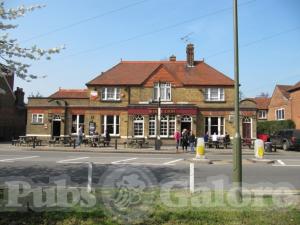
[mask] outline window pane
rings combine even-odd
[[[161,132],[162,137],[163,136],[167,136],[169,134],[167,133],[168,131],[167,125],[169,123],[166,121],[161,121],[161,130],[160,128]]]

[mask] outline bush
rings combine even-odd
[[[261,121],[257,123],[257,133],[260,134],[269,134],[269,135],[274,133],[280,130],[285,129],[295,129],[295,125],[294,121],[290,120],[285,120],[281,121]]]

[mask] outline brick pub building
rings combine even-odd
[[[175,56],[171,56],[169,61],[122,61],[86,84],[87,88],[80,90],[72,90],[60,89],[47,98],[29,98],[28,104],[27,135],[35,135],[47,137],[72,134],[76,134],[80,125],[84,127],[84,134],[88,136],[92,130],[102,134],[108,129],[111,136],[123,139],[134,137],[146,137],[150,142],[155,139],[157,131],[157,121],[158,95],[160,91],[162,112],[160,128],[160,133],[163,144],[173,142],[174,131],[186,129],[190,130],[198,136],[202,136],[206,131],[210,134],[216,133],[222,137],[227,131],[232,137],[234,130],[233,120],[234,102],[234,84],[233,80],[210,66],[203,61],[194,61],[194,46],[190,43],[186,49],[187,59],[183,61],[177,61]],[[243,137],[256,138],[256,103],[251,100],[243,100],[241,104],[241,128]]]

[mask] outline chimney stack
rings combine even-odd
[[[169,61],[176,61],[176,56],[175,55],[171,55],[169,58]]]
[[[189,67],[193,67],[194,65],[194,45],[190,43],[191,44],[188,44],[186,48],[187,60],[187,66]]]

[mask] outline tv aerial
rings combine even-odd
[[[195,32],[191,32],[189,33],[179,39],[185,43],[187,43],[191,41],[191,35],[195,34],[193,33]]]

